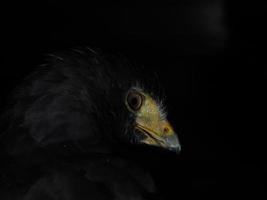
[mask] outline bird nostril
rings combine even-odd
[[[164,127],[163,131],[164,133],[168,133],[169,132],[169,128],[168,127]]]

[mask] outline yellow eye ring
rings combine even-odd
[[[134,90],[130,91],[127,95],[126,100],[128,106],[131,110],[136,111],[140,109],[142,105],[143,101],[142,95],[138,92]]]

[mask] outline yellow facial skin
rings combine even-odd
[[[160,105],[149,95],[141,91],[137,91],[142,97],[142,104],[138,110],[134,111],[136,116],[135,123],[136,123],[135,128],[146,136],[141,142],[141,143],[149,145],[156,146],[168,149],[173,151],[180,152],[180,146],[178,138],[172,127],[166,118],[166,117],[162,110]]]

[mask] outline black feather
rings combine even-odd
[[[5,162],[2,166],[1,193],[1,199],[114,199],[145,199],[156,198],[155,186],[150,176],[136,164],[121,158],[118,153],[129,147],[130,141],[134,141],[134,134],[130,134],[133,117],[124,106],[124,96],[129,88],[137,84],[141,85],[146,91],[157,97],[158,90],[149,86],[155,87],[155,81],[152,76],[145,78],[145,73],[135,68],[124,57],[107,55],[89,48],[79,49],[47,55],[45,64],[41,66],[25,79],[21,85],[12,93],[7,110],[2,116],[2,127],[5,127],[1,134],[1,145],[6,157]]]

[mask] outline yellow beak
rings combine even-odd
[[[137,124],[136,127],[137,130],[143,133],[146,137],[140,142],[149,145],[156,146],[178,153],[181,151],[181,146],[177,135],[173,130],[168,121],[163,121],[160,125],[159,123],[159,127],[153,127],[155,128],[145,126],[141,124]]]

